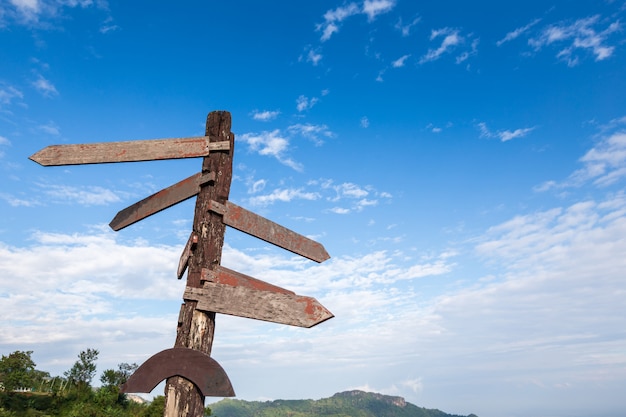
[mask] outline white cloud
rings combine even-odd
[[[329,40],[331,36],[339,30],[337,23],[339,23],[351,16],[359,13],[359,6],[355,3],[350,3],[345,6],[332,10],[327,11],[324,15],[324,23],[317,26],[317,30],[322,32],[321,41],[323,42]]]
[[[54,135],[56,136],[60,135],[60,130],[58,125],[57,124],[53,122],[49,122],[49,123],[42,125],[39,126],[38,129],[50,135]]]
[[[599,31],[595,28],[600,25],[600,15],[593,16],[578,20],[570,24],[563,22],[546,27],[535,37],[529,39],[528,43],[537,51],[547,46],[554,45],[562,45],[556,56],[558,58],[567,62],[568,66],[574,66],[578,64],[580,60],[580,56],[575,53],[579,50],[588,51],[594,55],[597,62],[609,58],[613,54],[615,47],[607,44],[609,36],[621,29],[620,21],[616,21]]]
[[[113,23],[113,18],[109,16],[104,21],[99,29],[100,33],[104,34],[118,30],[120,27],[116,24]]]
[[[276,119],[280,113],[281,112],[277,110],[273,111],[266,110],[264,111],[259,111],[255,110],[252,114],[252,118],[255,120],[264,121],[268,121]]]
[[[517,138],[526,136],[528,133],[532,132],[535,128],[533,127],[531,128],[524,128],[516,129],[513,131],[506,130],[501,132],[496,133],[500,138],[502,142],[508,141]]]
[[[270,194],[262,195],[258,195],[250,198],[249,201],[253,206],[265,206],[273,204],[276,202],[290,202],[295,199],[304,200],[316,200],[320,198],[320,194],[313,192],[306,192],[301,189],[275,189]]]
[[[483,121],[477,124],[480,131],[480,136],[490,138],[497,137],[503,142],[505,142],[514,139],[523,137],[533,131],[537,127],[523,128],[519,128],[512,131],[511,130],[507,130],[492,132]]]
[[[379,14],[383,14],[388,12],[395,7],[395,0],[365,0],[363,4],[363,11],[367,16],[369,21],[374,20]]]
[[[47,200],[55,203],[74,204],[78,204],[83,206],[106,205],[121,201],[121,198],[113,191],[99,186],[87,187],[76,187],[64,185],[52,184],[38,184],[42,189],[42,193],[53,200]]]
[[[522,27],[516,29],[506,34],[504,38],[496,42],[496,46],[500,46],[505,43],[516,39],[541,21],[539,18],[534,20],[528,24]]]
[[[308,51],[307,58],[307,62],[311,62],[315,67],[320,62],[323,56],[317,51],[313,51],[312,49]]]
[[[298,171],[303,170],[302,165],[289,158],[285,155],[289,147],[289,140],[281,134],[280,130],[277,129],[272,131],[265,131],[258,134],[252,133],[248,133],[238,136],[237,140],[248,144],[249,148],[253,151],[265,156],[271,156],[275,158],[280,162]]]
[[[43,24],[46,20],[59,17],[62,13],[64,8],[74,8],[78,7],[85,8],[93,7],[104,10],[108,8],[106,1],[80,0],[9,0],[9,7],[5,7],[4,13],[18,24],[31,25],[37,25],[46,28]]]
[[[260,133],[248,133],[237,136],[237,140],[246,143],[251,151],[256,152],[261,155],[273,157],[281,163],[290,167],[295,170],[299,171],[303,171],[303,166],[299,163],[287,156],[289,149],[291,140],[297,135],[301,136],[310,140],[318,146],[323,144],[323,138],[331,138],[335,135],[330,131],[326,125],[315,125],[306,123],[292,125],[287,128],[287,135],[283,135],[279,129],[271,131],[264,131]]]
[[[333,35],[339,31],[339,24],[349,17],[356,15],[363,14],[367,16],[369,22],[373,21],[378,15],[391,11],[395,6],[395,0],[365,0],[361,6],[354,2],[349,3],[343,6],[328,11],[323,15],[324,22],[320,24],[316,25],[316,30],[322,33],[320,40],[323,42],[328,41]]]
[[[25,199],[16,197],[13,195],[5,193],[0,193],[0,198],[6,201],[10,206],[15,207],[32,207],[41,205],[37,200],[33,199]]]
[[[360,126],[363,128],[368,128],[370,124],[369,119],[365,116],[360,119]]]
[[[38,75],[37,79],[32,82],[33,87],[38,91],[45,97],[49,98],[55,96],[59,94],[55,86],[51,82],[40,75]]]
[[[396,60],[392,62],[392,67],[397,68],[404,67],[407,59],[410,57],[410,54],[406,55],[404,55]]]
[[[571,187],[579,187],[590,182],[595,186],[604,187],[614,184],[626,177],[626,131],[619,128],[620,124],[626,123],[626,119],[621,122],[617,119],[612,122],[617,129],[613,132],[609,133],[603,130],[604,134],[593,147],[582,156],[579,160],[584,166],[572,173],[566,180],[559,182],[552,180],[547,181],[535,187],[535,191],[543,192],[552,189],[561,189]]]
[[[459,64],[465,61],[470,57],[477,54],[478,49],[479,39],[474,39],[471,44],[471,49],[468,51],[464,51],[459,55],[456,58],[456,64]]]
[[[4,145],[7,146],[11,144],[11,142],[6,138],[2,136],[0,136],[0,145]]]
[[[15,99],[23,99],[23,93],[15,87],[9,85],[5,85],[0,83],[0,104],[10,104]]]
[[[409,36],[412,29],[415,26],[421,21],[421,17],[415,17],[412,22],[408,24],[404,25],[401,18],[399,18],[399,19],[395,26],[395,28],[399,30],[401,33],[403,37]]]
[[[440,58],[443,54],[448,52],[456,46],[464,42],[464,38],[459,35],[459,30],[450,28],[443,28],[438,30],[434,30],[431,32],[430,41],[434,40],[440,37],[443,37],[441,44],[437,49],[429,49],[427,53],[421,58],[419,62],[422,63],[434,61]]]
[[[314,97],[309,99],[309,98],[303,95],[300,95],[296,100],[296,107],[299,112],[302,112],[311,109],[319,100],[318,98]]]
[[[307,123],[305,124],[297,124],[289,126],[288,129],[289,133],[294,134],[298,134],[306,138],[311,140],[318,146],[322,145],[324,142],[321,137],[326,138],[331,138],[335,135],[330,131],[326,125],[315,125]]]

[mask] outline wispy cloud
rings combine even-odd
[[[329,10],[323,15],[324,22],[320,24],[316,25],[316,30],[322,33],[320,40],[324,42],[330,39],[332,35],[338,32],[342,22],[349,17],[361,14],[366,15],[369,22],[373,21],[379,15],[391,11],[395,6],[395,0],[366,0],[360,5],[354,2],[339,7],[335,9]]]
[[[498,47],[505,43],[516,39],[526,32],[542,20],[538,18],[524,26],[516,29],[506,34],[505,37],[495,43]]]
[[[287,130],[290,134],[295,135],[300,135],[306,138],[311,140],[318,146],[322,145],[324,142],[323,138],[330,138],[334,137],[334,133],[328,129],[328,126],[324,125],[317,125],[306,123],[308,124],[297,124],[289,126]]]
[[[14,99],[23,99],[23,93],[19,90],[13,86],[0,83],[0,105],[7,105],[11,104]]]
[[[480,136],[483,137],[492,138],[497,137],[503,142],[518,138],[524,137],[531,132],[537,128],[535,127],[524,128],[520,128],[513,130],[504,130],[493,132],[487,127],[486,123],[482,122],[477,124],[480,131]]]
[[[363,128],[368,128],[370,124],[370,122],[368,118],[364,116],[360,120],[360,126]]]
[[[50,98],[58,95],[59,94],[55,86],[47,79],[42,76],[43,75],[38,74],[36,79],[32,82],[32,86],[38,91],[45,97]]]
[[[277,202],[290,202],[293,200],[317,200],[322,197],[317,192],[307,192],[302,189],[288,189],[285,188],[281,189],[275,189],[269,194],[253,196],[248,199],[250,203],[255,206],[265,206],[273,204]]]
[[[552,189],[561,189],[571,187],[579,187],[589,182],[598,187],[606,187],[626,178],[626,131],[617,131],[603,138],[591,149],[584,154],[579,160],[583,165],[583,167],[573,172],[565,181],[559,182],[553,180],[545,182],[534,189],[537,191],[546,191]]]
[[[78,187],[54,184],[38,184],[42,189],[42,193],[48,197],[50,201],[57,203],[72,204],[76,204],[84,206],[105,205],[113,203],[120,202],[121,200],[117,193],[109,189],[97,186],[89,187]]]
[[[334,137],[334,133],[325,125],[318,125],[307,123],[302,124],[295,124],[287,127],[285,135],[278,129],[271,131],[264,131],[260,133],[248,133],[238,136],[237,140],[247,144],[250,151],[255,152],[261,155],[273,157],[283,164],[297,171],[303,171],[303,165],[288,157],[290,145],[292,140],[298,137],[303,137],[311,141],[318,146],[323,144],[325,138],[330,138]]]
[[[378,205],[381,200],[388,200],[392,198],[391,194],[384,192],[380,192],[369,186],[361,186],[355,183],[349,182],[337,183],[332,180],[326,179],[311,181],[304,187],[288,187],[282,186],[266,191],[268,187],[267,181],[250,179],[250,185],[248,191],[252,196],[248,198],[251,205],[266,206],[279,202],[289,202],[296,200],[322,201],[331,204],[331,206],[320,210],[338,214],[348,214],[362,211],[369,207]],[[255,185],[261,183],[260,187]]]
[[[18,24],[41,27],[46,27],[44,21],[60,17],[64,8],[75,8],[79,7],[84,9],[92,7],[103,10],[108,10],[108,5],[106,1],[92,0],[9,0],[3,10],[7,18]]]
[[[116,23],[115,25],[113,18],[109,15],[103,22],[99,29],[100,33],[105,34],[121,29],[120,28]]]
[[[310,109],[320,100],[316,97],[309,98],[303,95],[300,95],[296,100],[296,107],[299,112],[302,112]]]
[[[417,16],[419,17],[414,18],[410,23],[406,24],[403,23],[402,18],[399,18],[398,22],[396,23],[395,28],[400,31],[403,37],[406,37],[410,35],[412,29],[421,21],[421,17]]]
[[[411,55],[409,53],[408,55],[404,55],[391,63],[393,68],[397,68],[404,67],[407,60]]]
[[[273,157],[283,164],[297,171],[302,171],[303,169],[302,165],[290,158],[286,156],[289,146],[289,139],[281,134],[279,128],[272,131],[264,131],[260,133],[248,133],[238,136],[236,140],[246,143],[251,151],[256,152],[261,155]]]
[[[33,198],[27,199],[18,197],[12,194],[4,193],[0,193],[0,198],[8,203],[11,207],[29,207],[40,206],[41,204],[39,201]]]
[[[273,120],[280,115],[280,111],[276,110],[272,111],[267,110],[261,111],[256,110],[252,112],[252,117],[254,120],[263,121],[268,121]]]
[[[329,209],[329,211],[338,214],[348,214],[354,212],[359,212],[370,206],[375,206],[379,204],[380,199],[387,199],[391,198],[391,194],[378,192],[369,186],[365,187],[349,182],[339,183],[337,184],[331,180],[319,181],[320,189],[326,192],[325,199],[330,202],[334,203],[343,202],[344,206],[335,206]]]
[[[438,60],[445,54],[450,53],[466,43],[466,39],[471,37],[471,35],[466,36],[462,36],[459,29],[447,27],[431,31],[430,42],[441,38],[441,44],[436,48],[431,48],[420,58],[419,63],[422,64]],[[456,59],[456,63],[458,64],[465,61],[470,56],[476,54],[477,50],[478,40],[474,39],[470,45],[470,51],[463,51]]]
[[[56,136],[60,135],[60,129],[58,125],[56,123],[52,122],[47,122],[49,123],[41,125],[37,128],[47,134]]]
[[[538,51],[547,46],[558,45],[561,49],[557,52],[556,57],[564,61],[570,66],[576,66],[580,61],[580,56],[577,51],[591,52],[597,62],[611,57],[616,47],[608,44],[609,36],[622,29],[619,21],[615,21],[607,25],[603,25],[599,15],[589,17],[577,20],[573,23],[562,22],[557,24],[550,25],[542,29],[538,35],[529,39],[528,44]]]
[[[365,0],[363,4],[363,13],[367,15],[369,21],[374,20],[378,15],[386,13],[392,10],[395,6],[395,0]]]

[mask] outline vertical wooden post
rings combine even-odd
[[[198,235],[198,242],[189,260],[188,268],[187,287],[202,288],[201,275],[203,267],[212,270],[221,263],[222,250],[224,239],[225,226],[220,215],[209,209],[211,200],[224,204],[228,199],[232,177],[232,165],[234,150],[234,135],[231,131],[231,114],[225,111],[214,111],[207,116],[205,135],[210,137],[211,142],[230,140],[230,151],[213,152],[203,159],[202,173],[215,173],[215,180],[202,185],[196,201],[193,226],[193,231]],[[189,348],[210,354],[213,340],[215,325],[215,313],[196,310],[197,301],[186,301],[181,307],[178,324],[175,346]],[[165,408],[164,417],[203,417],[205,396],[192,383],[181,377],[168,378],[165,390]]]

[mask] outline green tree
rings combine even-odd
[[[5,391],[10,392],[19,388],[32,388],[35,381],[35,364],[31,358],[32,351],[15,351],[7,356],[3,355],[0,361],[0,382],[3,386]]]
[[[117,370],[109,369],[105,370],[101,376],[100,380],[104,386],[114,386],[121,387],[138,367],[136,363],[131,364],[125,363],[120,363]]]
[[[100,352],[95,349],[88,349],[84,351],[79,352],[79,359],[74,364],[70,370],[65,372],[64,375],[74,384],[81,388],[86,388],[90,386],[96,371],[96,361]]]

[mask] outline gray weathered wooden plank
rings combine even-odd
[[[243,286],[234,286],[205,281],[203,288],[187,287],[183,296],[184,300],[197,301],[197,310],[209,311],[277,323],[308,328],[312,327],[335,316],[314,298],[292,294],[281,293],[270,291],[262,291]]]
[[[201,184],[211,181],[215,179],[215,173],[209,173],[205,174],[199,173],[191,176],[144,199],[118,212],[114,218],[110,223],[110,226],[113,230],[118,231],[145,218],[190,198],[198,194]]]
[[[197,246],[198,240],[198,236],[196,232],[192,231],[190,236],[183,251],[179,260],[179,264],[177,270],[177,276],[180,280],[184,274],[184,273],[188,266],[189,260],[192,255],[192,251]]]
[[[214,201],[210,201],[210,209],[223,215],[223,220],[225,224],[246,233],[317,262],[320,263],[330,258],[329,254],[321,244],[259,215],[236,205],[228,201],[224,205]]]
[[[228,141],[210,142],[207,136],[198,137],[159,139],[130,141],[59,145],[51,145],[33,154],[29,159],[44,166],[51,166],[108,163],[188,158],[206,156],[212,151],[227,150],[231,147]]]

